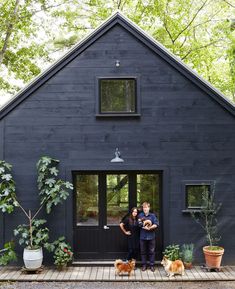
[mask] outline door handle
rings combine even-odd
[[[102,227],[106,230],[108,230],[110,228],[106,225],[105,225]]]

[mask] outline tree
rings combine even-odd
[[[234,29],[231,29],[231,20],[234,14],[234,6],[230,0],[138,0],[59,0],[41,0],[36,3],[32,0],[5,0],[0,7],[1,14],[0,25],[0,49],[3,53],[2,60],[0,64],[0,85],[6,93],[17,91],[16,80],[21,80],[21,85],[36,75],[48,64],[58,57],[86,34],[101,23],[117,9],[121,10],[125,15],[145,30],[177,56],[220,90],[232,100],[235,101],[234,62]]]

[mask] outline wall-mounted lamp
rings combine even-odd
[[[115,162],[115,163],[119,162],[123,162],[125,161],[121,158],[121,154],[118,148],[116,148],[115,153],[115,158],[114,158],[109,162]]]
[[[115,62],[115,66],[118,67],[120,66],[120,60],[116,60]]]

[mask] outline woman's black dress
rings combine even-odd
[[[140,232],[138,223],[137,218],[135,219],[130,218],[129,214],[128,216],[126,216],[122,219],[121,223],[123,223],[126,231],[130,231],[131,233],[131,235],[127,235],[128,243],[128,253],[127,260],[136,259],[137,259],[139,250],[139,232]]]

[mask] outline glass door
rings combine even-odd
[[[161,214],[160,216],[161,202],[160,196],[161,190],[161,174],[158,172],[138,172],[123,171],[119,172],[97,172],[93,173],[85,172],[74,173],[74,186],[75,190],[74,199],[74,247],[75,259],[84,260],[94,259],[111,260],[118,258],[125,258],[127,251],[127,241],[126,237],[121,231],[119,225],[122,218],[129,212],[132,207],[136,206],[140,207],[145,200],[151,204],[151,210],[156,213],[161,223]],[[162,232],[160,227],[157,233],[157,259],[161,259]]]

